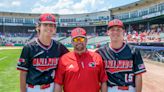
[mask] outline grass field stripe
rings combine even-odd
[[[7,58],[7,55],[6,57],[0,58],[0,61]]]

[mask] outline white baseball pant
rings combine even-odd
[[[29,85],[27,83],[27,85],[26,89],[27,87],[27,92],[54,92],[54,83],[52,83],[51,82],[50,87],[43,89],[40,88],[40,85],[36,85],[32,88],[27,86]]]
[[[131,86],[130,85],[128,90],[122,90],[117,87],[119,86],[114,86],[112,87],[108,87],[108,92],[135,92],[135,88]]]

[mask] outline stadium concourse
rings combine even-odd
[[[164,72],[159,70],[164,70],[164,13],[164,0],[141,0],[122,6],[111,8],[105,11],[94,12],[90,13],[74,14],[65,14],[67,15],[54,14],[57,18],[57,31],[56,35],[54,35],[53,39],[58,40],[70,49],[72,50],[71,40],[70,33],[72,29],[76,27],[80,27],[84,28],[87,32],[88,42],[87,48],[94,50],[102,46],[110,41],[109,37],[106,32],[107,30],[107,25],[110,20],[115,19],[119,19],[123,21],[125,25],[125,41],[129,44],[139,48],[144,59],[146,64],[147,73],[144,74],[144,84],[143,92],[164,92],[162,85],[164,82]],[[0,51],[3,53],[0,53],[0,65],[4,62],[3,50],[5,53],[5,54],[10,53],[9,56],[13,53],[13,57],[15,61],[19,57],[22,46],[31,40],[35,39],[37,37],[37,33],[35,30],[35,24],[38,19],[37,19],[40,14],[26,13],[4,12],[0,12]],[[0,92],[6,92],[2,88],[4,88],[2,84],[6,84],[6,82],[1,82],[4,78],[0,77]],[[15,69],[15,64],[17,63],[6,62],[3,67],[5,66],[8,67],[6,63],[10,63],[9,66],[13,69]],[[20,53],[15,54],[7,49],[12,49]],[[5,73],[0,71],[0,75],[4,75],[2,74]],[[7,92],[18,92],[13,90]],[[18,76],[18,72],[15,72],[15,75]],[[0,70],[5,71],[5,69],[1,69],[1,65]],[[11,87],[15,86],[10,84]],[[5,52],[6,50],[9,52]]]

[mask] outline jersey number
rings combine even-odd
[[[133,82],[133,75],[135,74],[125,74],[125,82]]]

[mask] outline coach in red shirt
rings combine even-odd
[[[101,90],[101,92],[107,92],[107,87],[106,83],[107,79],[107,76],[105,72],[104,65],[102,59],[100,55],[94,52],[88,51],[86,48],[87,41],[86,32],[83,28],[74,28],[71,33],[72,41],[71,41],[74,48],[74,51],[68,53],[64,55],[60,58],[57,71],[55,77],[56,77],[54,81],[55,81],[55,88],[54,92],[62,92],[62,88],[64,88],[64,92],[100,92],[100,88]]]

